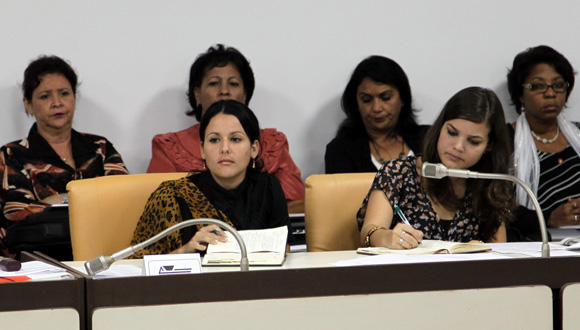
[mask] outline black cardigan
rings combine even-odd
[[[367,135],[339,134],[326,146],[325,161],[325,174],[340,173],[375,172],[378,171],[371,160],[370,154],[369,139]],[[410,138],[405,140],[406,143],[413,151],[417,155],[422,153],[422,144],[424,136],[429,126],[425,125],[420,125],[418,131]]]

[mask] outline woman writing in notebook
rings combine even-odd
[[[139,243],[180,222],[194,218],[210,218],[222,220],[239,230],[272,228],[289,225],[289,217],[284,193],[278,180],[274,175],[260,172],[263,165],[260,155],[260,131],[258,121],[253,112],[245,104],[232,100],[221,100],[211,105],[201,120],[199,132],[201,155],[206,170],[194,173],[184,178],[162,183],[150,197],[134,233],[132,245]],[[146,254],[185,253],[204,251],[208,244],[214,244],[220,241],[225,242],[225,235],[217,225],[201,226],[195,227],[187,227],[164,238],[133,256],[139,258]]]
[[[397,159],[388,162],[379,170],[358,214],[358,220],[361,227],[361,245],[366,246],[380,246],[395,249],[414,249],[424,238],[449,241],[464,242],[474,241],[499,242],[506,241],[505,222],[511,218],[512,200],[512,185],[504,181],[454,178],[432,179],[423,178],[421,172],[422,162],[441,163],[449,168],[470,170],[491,173],[508,173],[510,150],[503,109],[496,95],[490,90],[477,87],[471,87],[460,91],[449,100],[425,137],[422,156]],[[404,223],[394,210],[395,206],[399,207],[411,225]]]

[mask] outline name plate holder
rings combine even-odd
[[[191,253],[189,254],[176,254],[154,255],[145,255],[143,259],[145,272],[147,276],[167,275],[186,274],[198,274],[202,272],[201,259],[199,253]]]

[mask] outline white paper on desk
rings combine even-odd
[[[143,275],[143,270],[141,267],[133,265],[117,265],[113,264],[110,268],[93,276],[93,278],[101,278],[122,277],[139,276]],[[84,267],[72,267],[82,273],[89,275]]]
[[[570,246],[565,247],[566,250],[580,250],[580,242],[578,243],[576,243]]]
[[[558,227],[558,229],[580,229],[580,225],[573,225],[569,226],[566,226]]]
[[[288,229],[286,225],[281,227],[258,230],[246,230],[238,231],[244,242],[248,253],[263,252],[274,252],[285,251],[288,233]],[[219,242],[216,244],[212,244],[208,245],[207,253],[241,253],[241,252],[238,242],[232,234],[226,231],[226,235],[229,240],[225,243]]]
[[[420,263],[437,262],[445,262],[464,261],[481,260],[504,259],[511,257],[488,253],[476,253],[474,254],[439,254],[417,255],[406,255],[390,254],[378,255],[334,262],[332,265],[341,267],[350,266],[376,265],[395,264]]]
[[[0,276],[25,276],[35,274],[41,274],[62,273],[66,273],[65,269],[50,264],[39,261],[31,261],[29,262],[25,262],[21,263],[21,269],[18,271],[0,271]]]
[[[0,271],[0,276],[4,276],[8,277],[13,276],[28,276],[31,280],[35,280],[39,281],[42,280],[71,279],[75,277],[64,269],[47,263],[39,261],[31,261],[29,262],[23,262],[21,265],[21,270],[8,272],[6,271]]]
[[[489,243],[488,245],[492,247],[492,251],[500,253],[511,254],[520,254],[527,255],[533,257],[541,257],[542,255],[541,250],[542,246],[542,242],[511,242],[509,243]],[[554,244],[550,243],[550,257],[565,256],[580,256],[580,254],[576,252],[572,251],[566,249],[566,247],[559,244]]]

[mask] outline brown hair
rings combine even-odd
[[[486,123],[489,129],[487,150],[470,170],[491,173],[499,173],[508,174],[509,169],[511,149],[502,105],[494,92],[488,89],[477,87],[469,87],[460,91],[448,100],[435,122],[426,133],[422,159],[426,162],[437,163],[441,162],[437,149],[438,138],[445,122],[455,119],[464,119],[476,123]],[[481,237],[484,241],[494,236],[502,223],[511,220],[512,216],[510,212],[514,207],[513,192],[513,185],[507,181],[493,180],[480,180],[468,179],[466,183],[466,196],[470,193],[472,197],[474,215],[479,220]],[[423,186],[429,196],[445,207],[452,210],[458,209],[463,204],[463,198],[459,198],[455,195],[449,178],[444,178],[440,180],[423,178]]]

